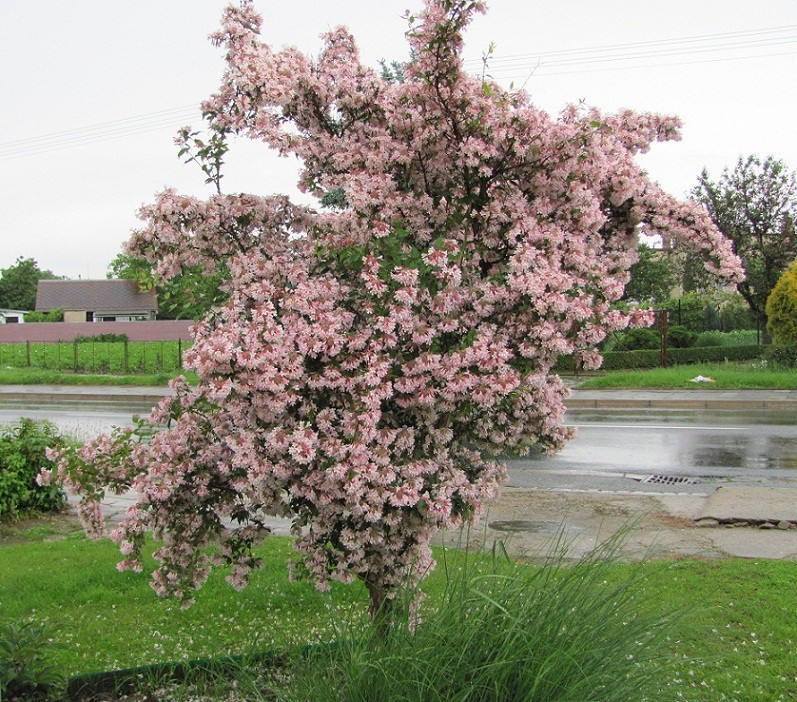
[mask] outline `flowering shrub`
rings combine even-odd
[[[192,266],[229,270],[229,303],[199,325],[185,363],[201,378],[197,388],[175,380],[176,396],[161,403],[148,420],[88,443],[80,452],[60,452],[57,476],[84,497],[81,512],[91,532],[102,533],[99,500],[106,490],[135,489],[141,497],[113,535],[125,557],[119,568],[139,570],[145,531],[163,540],[152,582],[158,593],[189,600],[215,563],[229,562],[233,587],[242,587],[258,562],[251,548],[267,534],[264,515],[290,516],[306,569],[322,589],[332,580],[364,580],[375,611],[406,582],[419,579],[432,565],[430,541],[436,530],[476,518],[505,476],[494,456],[505,451],[522,453],[533,445],[555,452],[571,434],[562,424],[566,387],[550,369],[561,354],[575,354],[584,368],[601,365],[595,346],[611,331],[650,322],[648,312],[614,310],[635,259],[638,227],[676,237],[705,254],[709,271],[734,281],[742,274],[738,260],[703,210],[664,194],[633,161],[655,141],[678,139],[678,119],[625,111],[612,115],[570,106],[556,120],[533,106],[529,96],[465,74],[461,57],[463,29],[485,5],[467,0],[430,0],[407,34],[414,61],[403,67],[403,82],[390,82],[360,63],[354,40],[343,27],[327,33],[321,55],[314,60],[291,48],[276,52],[257,39],[261,19],[249,3],[227,9],[214,41],[226,50],[227,69],[219,91],[203,105],[211,138],[182,129],[180,151],[199,163],[218,192],[205,201],[167,190],[141,212],[145,225],[128,244],[129,253],[147,258],[165,280]],[[331,206],[316,210],[292,204],[287,197],[221,193],[221,166],[229,133],[256,139],[303,162],[299,186]]]
[[[23,418],[13,425],[0,427],[0,520],[18,518],[26,512],[31,511],[56,512],[62,509],[65,503],[65,496],[58,486],[42,486],[37,484],[37,477],[43,468],[52,469],[54,466],[45,455],[48,448],[61,448],[67,444],[54,425],[47,421],[38,421],[27,418]]]

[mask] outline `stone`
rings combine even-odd
[[[791,523],[785,520],[781,520],[776,525],[777,529],[782,530],[788,530],[792,527]]]
[[[766,529],[764,530],[772,529],[776,528],[776,525],[770,522],[764,522],[759,525],[760,530],[761,529]]]
[[[713,518],[723,522],[751,521],[755,523],[766,521],[776,523],[780,521],[797,522],[797,488],[734,486],[721,486],[713,495],[709,496],[701,509],[694,516],[698,518]]]
[[[695,521],[695,526],[700,527],[715,527],[719,525],[718,520],[711,518],[703,518]]]
[[[738,520],[736,521],[731,521],[726,523],[725,526],[729,528],[744,527],[748,526],[748,522],[743,520]]]

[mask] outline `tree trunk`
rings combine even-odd
[[[388,598],[385,588],[381,585],[364,580],[369,593],[369,611],[379,636],[382,641],[386,639],[392,624],[393,606],[393,600]]]

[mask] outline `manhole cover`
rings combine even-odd
[[[640,482],[645,483],[671,485],[696,484],[700,482],[699,478],[681,476],[667,475],[649,475],[640,479]]]

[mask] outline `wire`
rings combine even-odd
[[[116,125],[144,120],[148,118],[157,117],[176,112],[185,112],[191,110],[193,115],[200,104],[195,104],[167,109],[135,116],[131,117],[123,118],[81,127],[13,141],[0,143],[0,149],[20,144],[53,138],[107,127],[111,127]]]
[[[94,133],[56,139],[36,144],[30,144],[20,147],[5,149],[0,149],[0,160],[23,155],[31,155],[67,147],[93,143],[97,141],[102,141],[119,136],[126,136],[167,127],[174,129],[179,127],[175,118],[171,117],[136,125],[129,125]],[[189,115],[185,115],[186,118],[193,116],[194,112]]]
[[[797,50],[792,52],[772,53],[746,56],[732,57],[727,57],[690,61],[670,62],[664,63],[614,67],[601,67],[590,69],[567,71],[536,72],[535,69],[521,75],[507,76],[501,76],[500,80],[525,79],[531,77],[540,77],[589,73],[611,71],[635,70],[637,69],[689,65],[730,61],[772,57],[791,56],[797,54]]]
[[[752,46],[747,46],[748,42],[703,48],[692,48],[677,50],[661,50],[631,54],[619,54],[583,59],[579,58],[552,60],[554,61],[540,61],[538,65],[543,66],[574,65],[614,62],[628,60],[654,58],[721,51],[730,51],[742,48],[763,48],[797,42],[797,35],[789,37],[785,37],[776,41],[769,41],[763,42],[759,40]],[[512,66],[498,67],[498,70],[514,70],[523,66]]]
[[[771,47],[795,43],[797,35],[775,36],[796,29],[796,24],[772,27],[635,42],[546,51],[535,54],[518,54],[489,58],[487,67],[495,66],[490,77],[503,80],[584,73],[698,64],[793,55],[797,52],[769,53],[662,63],[647,63],[625,66],[601,66],[569,71],[551,71],[546,69],[560,67],[571,67],[627,61],[648,61],[663,57]],[[188,119],[196,117],[200,106],[196,103],[36,136],[0,143],[0,161],[16,159],[170,128],[177,129]],[[523,75],[504,75],[507,72],[524,70]],[[539,60],[536,66],[527,65],[530,58]],[[483,63],[474,58],[463,63],[468,64]],[[702,46],[684,46],[688,44],[705,44]],[[546,56],[551,60],[541,61]]]
[[[618,49],[659,45],[664,44],[678,44],[709,41],[724,37],[730,37],[735,36],[741,38],[748,36],[755,36],[760,34],[790,31],[797,28],[795,24],[752,30],[740,30],[729,32],[700,35],[687,35],[689,36],[646,41],[593,46],[579,48],[554,50],[532,53],[501,56],[490,58],[488,62],[501,62],[527,58],[565,54],[573,54],[599,52]],[[468,59],[464,63],[483,63],[483,59]]]

